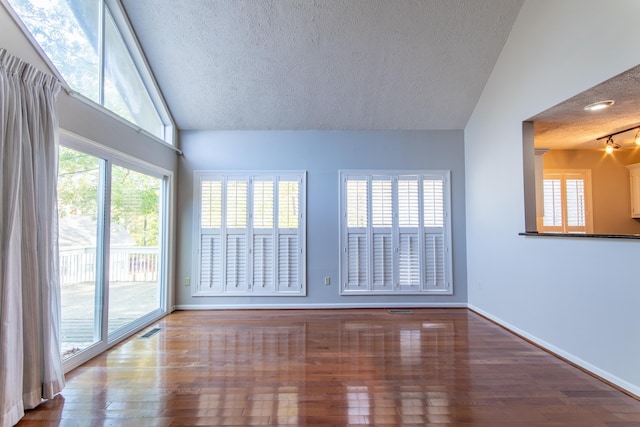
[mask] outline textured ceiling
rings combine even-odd
[[[640,65],[632,68],[531,118],[534,123],[534,136],[535,146],[539,148],[560,149],[603,149],[605,140],[596,139],[640,124]],[[634,147],[634,139],[638,129],[614,136],[614,141],[624,148]],[[606,109],[598,111],[585,111],[584,107],[590,104],[606,100],[616,101],[614,105]]]
[[[184,130],[224,129],[463,129],[469,119],[521,7],[521,0],[121,0],[178,127]]]

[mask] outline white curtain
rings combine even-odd
[[[60,295],[57,259],[57,138],[58,122],[55,100],[61,88],[60,83],[55,77],[45,74],[0,48],[0,405],[1,427],[13,426],[22,418],[25,409],[36,407],[43,399],[52,398],[64,388],[64,375],[61,362],[59,337],[60,325]]]

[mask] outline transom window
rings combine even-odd
[[[197,171],[195,175],[195,212],[199,213],[196,228],[196,256],[194,296],[221,295],[306,295],[305,228],[306,224],[305,203],[306,172],[217,172]]]
[[[72,90],[100,105],[158,138],[171,143],[171,120],[154,85],[151,75],[144,64],[141,53],[134,42],[135,38],[128,27],[126,18],[117,2],[104,0],[8,0],[13,9]]]
[[[379,171],[341,171],[340,176],[341,245],[340,272],[341,293],[345,295],[352,294],[392,294],[399,293],[420,294],[425,293],[452,294],[451,240],[449,211],[450,207],[449,171],[422,171],[414,173]]]

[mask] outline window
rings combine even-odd
[[[170,173],[147,164],[102,149],[66,132],[62,132],[58,160],[59,259],[62,309],[61,314],[61,349],[66,368],[71,369],[107,348],[110,344],[166,313],[167,259],[167,221],[166,214],[169,205]]]
[[[171,120],[154,85],[151,75],[144,64],[141,53],[133,41],[134,37],[126,23],[126,18],[117,3],[105,0],[8,0],[12,7],[71,89],[166,142],[171,142]]]
[[[449,212],[450,201],[449,171],[424,171],[413,173],[342,171],[340,175],[341,246],[340,271],[341,294],[345,295],[352,294],[448,294],[452,294],[451,240]]]
[[[569,233],[592,233],[590,201],[591,187],[589,170],[575,170],[571,171],[553,170],[544,171],[543,187],[543,215],[541,231],[546,232]]]
[[[195,210],[198,214],[196,223],[195,274],[194,296],[217,295],[306,295],[305,221],[305,201],[306,172],[220,172],[196,171],[195,176]]]

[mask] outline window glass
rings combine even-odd
[[[104,106],[111,111],[146,130],[159,138],[163,138],[164,128],[147,90],[120,34],[111,16],[107,10],[105,22],[105,72],[104,95]]]
[[[274,193],[274,188],[273,181],[257,181],[254,183],[253,214],[254,228],[267,229],[273,228],[274,200],[273,191]]]
[[[100,103],[99,90],[100,85],[99,76],[100,71],[99,50],[99,20],[100,0],[10,0],[8,1],[71,88],[97,103]]]
[[[161,279],[159,271],[161,248],[161,196],[163,184],[163,179],[148,175],[123,167],[113,165],[112,170],[111,197],[111,214],[109,268],[109,314],[108,329],[109,333],[127,325],[145,315],[161,308],[160,299]]]
[[[280,229],[298,229],[299,207],[299,189],[297,181],[278,181],[278,198],[279,208],[278,212],[279,218],[278,224]]]

